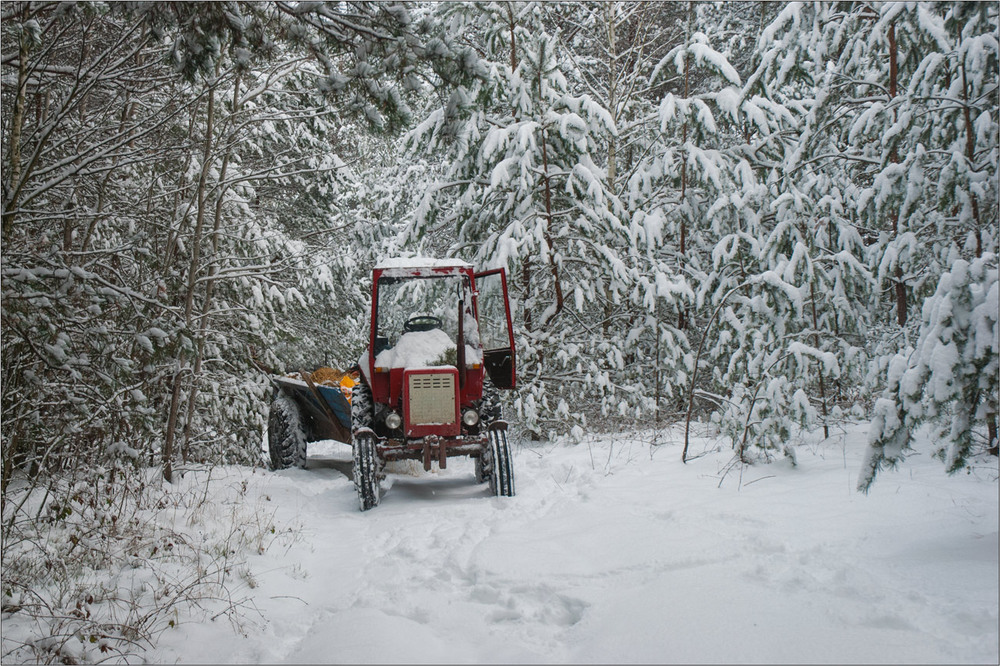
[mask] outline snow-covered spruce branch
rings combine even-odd
[[[202,276],[195,279],[195,284],[201,284],[215,280],[229,280],[242,277],[255,277],[266,283],[274,285],[280,285],[278,281],[268,279],[268,276],[283,276],[286,269],[279,265],[268,263],[269,264],[250,265],[240,266],[227,269],[221,269],[217,272]]]
[[[876,166],[880,166],[884,163],[884,159],[879,159],[843,152],[834,152],[821,154],[803,161],[796,165],[793,170],[788,173],[790,175],[814,163],[836,159],[862,163]]]
[[[247,103],[268,92],[276,92],[273,87],[275,83],[300,70],[302,63],[308,62],[307,58],[301,57],[279,63],[267,70],[259,83],[255,87],[247,89],[245,93],[239,96],[237,107],[241,108],[245,107]],[[277,114],[274,117],[284,117]],[[315,117],[311,114],[305,117]],[[315,114],[322,115],[322,111]],[[332,108],[328,113],[333,113]]]
[[[921,314],[920,335],[915,347],[895,355],[888,363],[886,389],[876,404],[869,437],[869,445],[858,482],[858,489],[867,493],[882,467],[895,467],[906,456],[914,430],[925,423],[932,424],[938,445],[935,454],[943,459],[948,473],[954,473],[967,466],[974,453],[973,441],[975,428],[986,428],[986,443],[995,453],[998,427],[997,383],[998,294],[997,259],[996,254],[986,253],[972,262],[960,258],[941,276],[933,296],[925,302]]]
[[[337,118],[339,114],[336,109],[327,109],[313,107],[306,110],[262,112],[258,110],[242,110],[238,113],[227,115],[223,120],[219,129],[219,135],[227,137],[226,143],[220,145],[220,152],[230,151],[234,148],[245,144],[247,131],[251,128],[262,125],[268,122],[285,124],[292,126],[305,121],[327,118]],[[295,95],[299,94],[292,91],[280,91],[284,94]],[[237,123],[236,119],[240,116],[246,117]]]
[[[727,404],[734,406],[738,404],[724,396],[699,389],[697,389],[696,392],[697,397],[710,401],[721,407]]]
[[[358,21],[349,19],[371,19],[367,16],[333,13],[323,4],[314,5],[308,4],[304,5],[276,1],[275,5],[278,10],[317,29],[320,33],[328,35],[339,43],[350,43],[353,36],[359,35],[378,41],[390,41],[395,39],[394,35]]]

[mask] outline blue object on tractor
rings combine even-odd
[[[312,441],[331,439],[351,444],[351,405],[339,386],[329,386],[286,377],[271,376],[271,379],[276,388],[288,395],[303,411],[302,416],[306,421],[307,440]]]

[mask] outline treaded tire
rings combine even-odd
[[[499,497],[512,497],[515,493],[512,461],[506,431],[502,429],[489,430],[488,460],[484,461],[484,469],[488,476],[490,489],[493,495]]]
[[[499,390],[492,383],[487,381],[483,386],[483,391],[479,410],[482,427],[487,427],[494,422],[503,418]]]
[[[352,432],[362,428],[373,428],[374,420],[374,407],[372,398],[371,389],[362,378],[353,388],[351,400],[352,424],[351,423]]]
[[[475,480],[478,485],[489,481],[490,474],[488,469],[486,468],[487,462],[485,459],[490,455],[484,451],[483,453],[475,457]],[[487,448],[490,446],[487,443]]]
[[[499,390],[491,382],[487,381],[483,383],[483,392],[479,407],[481,428],[488,429],[495,421],[502,420],[503,416]],[[491,480],[493,455],[489,450],[491,445],[487,442],[486,451],[475,458],[475,477],[476,483],[485,483]]]
[[[307,444],[302,417],[298,405],[284,393],[279,392],[271,403],[268,424],[269,452],[273,471],[292,467],[305,468],[307,457]]]
[[[380,500],[379,465],[375,443],[375,437],[370,432],[356,433],[353,438],[353,478],[359,501],[360,511],[367,511],[378,505]]]

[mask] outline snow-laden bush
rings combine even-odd
[[[869,448],[859,481],[859,489],[867,491],[879,470],[884,466],[895,467],[909,449],[913,430],[927,422],[934,428],[931,441],[939,442],[935,454],[943,459],[950,474],[966,466],[985,430],[989,444],[994,447],[997,435],[998,393],[998,274],[996,254],[988,253],[970,262],[960,259],[941,277],[934,295],[924,303],[919,337],[915,348],[895,356],[889,364],[886,391],[876,403],[869,438]]]
[[[0,595],[3,623],[0,657],[4,663],[88,663],[141,661],[161,633],[182,623],[226,617],[238,631],[253,610],[247,603],[256,584],[246,557],[266,552],[271,545],[294,542],[298,533],[277,525],[264,499],[248,493],[247,471],[228,469],[219,474],[207,466],[188,470],[169,485],[161,482],[156,468],[137,466],[118,450],[94,466],[81,466],[80,473],[47,477],[44,484],[19,473],[6,491],[2,514],[2,558],[3,584]]]

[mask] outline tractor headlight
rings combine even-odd
[[[479,421],[479,415],[474,409],[470,409],[465,411],[462,417],[463,422],[466,426],[471,427],[475,426]]]
[[[400,415],[395,412],[389,412],[385,418],[385,424],[387,428],[391,430],[395,430],[401,427],[402,423],[402,419]]]

